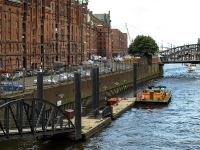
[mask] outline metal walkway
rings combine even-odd
[[[50,135],[54,135],[60,133],[74,132],[75,130],[75,126],[70,120],[58,107],[51,103],[47,101],[35,98],[16,99],[0,98],[0,140],[13,139],[15,139],[25,137],[33,137]]]
[[[166,63],[200,63],[200,44],[191,44],[189,45],[185,45],[177,47],[171,48],[167,50],[161,51],[158,53],[162,56],[161,58],[161,62]]]

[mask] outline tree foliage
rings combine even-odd
[[[146,56],[152,55],[156,53],[158,50],[158,46],[154,39],[153,40],[150,36],[138,35],[135,39],[130,45],[128,49],[128,53],[133,55]]]

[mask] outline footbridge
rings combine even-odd
[[[13,139],[15,139],[25,137],[33,137],[53,135],[57,134],[74,132],[75,131],[75,127],[71,120],[66,116],[64,112],[59,109],[58,107],[51,103],[47,101],[35,98],[14,99],[6,98],[0,98],[0,140]]]
[[[160,56],[161,56],[161,62],[166,63],[200,63],[200,44],[191,44],[189,45],[185,45],[172,48],[162,51],[159,52]]]

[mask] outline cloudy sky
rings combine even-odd
[[[108,13],[110,10],[111,17],[111,21],[112,28],[116,28],[122,31],[127,33],[125,26],[126,22],[128,28],[131,39],[134,39],[138,35],[148,35],[155,39],[159,46],[163,45],[164,47],[179,46],[186,44],[196,44],[198,39],[200,36],[200,11],[199,0],[89,0],[88,8],[94,13],[92,14],[104,13]]]

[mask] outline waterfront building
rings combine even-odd
[[[123,33],[118,29],[112,29],[112,56],[114,57],[123,56],[127,54],[127,33]]]
[[[59,61],[64,62],[68,65],[77,65],[91,57],[93,55],[98,55],[103,57],[112,58],[114,53],[115,54],[122,50],[112,49],[114,46],[111,27],[110,12],[107,14],[93,14],[88,8],[88,0],[1,0],[0,3],[0,69],[5,70],[27,69],[48,68],[53,66],[54,62]],[[127,47],[127,38],[124,38],[124,43]]]

